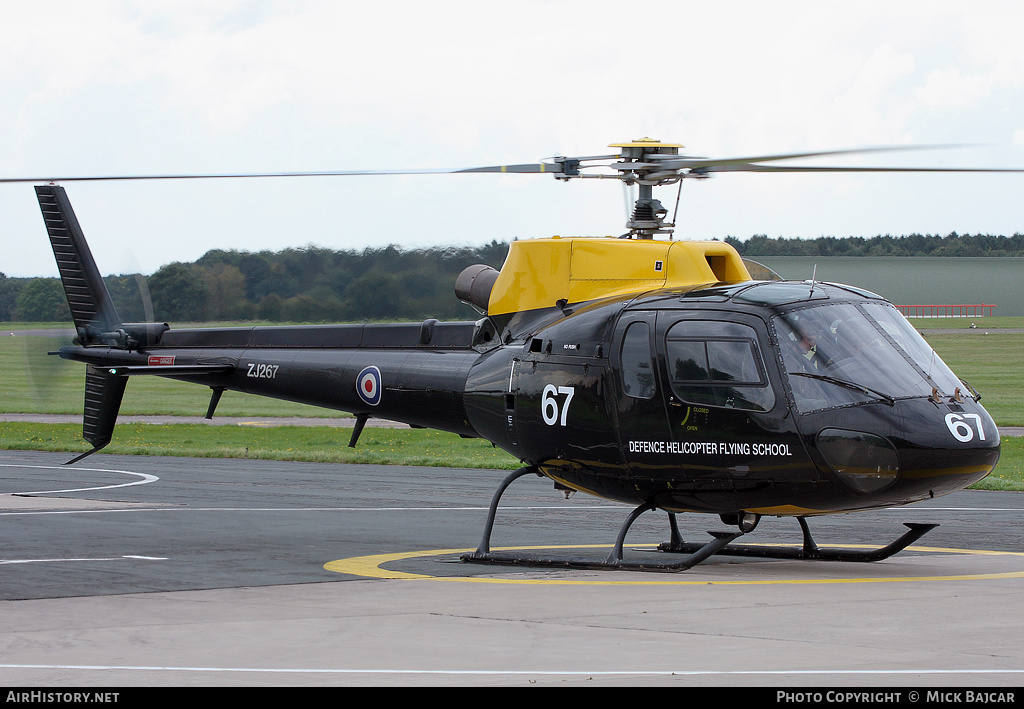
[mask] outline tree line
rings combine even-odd
[[[761,256],[840,256],[863,257],[886,256],[969,257],[1024,256],[1024,235],[1017,233],[1010,237],[984,234],[961,235],[954,232],[945,236],[915,234],[899,236],[880,235],[869,238],[824,236],[813,239],[789,238],[782,237],[770,238],[765,235],[755,235],[744,241],[731,237],[725,239],[744,257],[755,258]]]
[[[481,262],[500,269],[508,252],[509,243],[494,241],[484,246],[407,250],[394,246],[357,250],[333,250],[314,246],[257,252],[212,250],[193,263],[171,262],[146,278],[133,274],[111,275],[104,280],[121,317],[130,323],[150,320],[180,322],[212,321],[345,322],[424,319],[461,320],[477,318],[477,311],[455,299],[453,288],[457,275],[467,266]],[[755,235],[744,241],[731,237],[725,238],[742,256],[754,259],[765,256],[1024,256],[1024,236],[961,235],[953,233],[945,236],[925,235],[801,239]],[[70,315],[59,278],[9,278],[0,272],[0,321],[70,322]]]
[[[146,278],[133,274],[107,276],[103,279],[120,316],[125,322],[158,321],[186,322],[211,321],[340,322],[425,319],[462,320],[479,318],[477,311],[455,299],[454,280],[466,266],[482,262],[500,270],[508,251],[508,243],[494,241],[484,246],[405,250],[396,246],[350,250],[332,250],[313,246],[286,249],[278,252],[210,251],[193,263],[171,262]],[[59,278],[10,278],[0,272],[0,321],[49,322],[70,320],[70,313]]]

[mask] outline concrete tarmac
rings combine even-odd
[[[504,474],[498,471],[95,455],[74,466],[63,466],[68,454],[0,451],[0,682],[9,687],[296,686],[329,685],[894,687],[924,692],[931,688],[1015,688],[1024,684],[1022,494],[966,491],[906,508],[810,520],[818,545],[884,544],[901,534],[903,521],[941,524],[907,551],[873,564],[718,558],[682,573],[558,570],[460,563],[459,554],[477,547],[490,496]],[[515,482],[502,501],[493,547],[573,545],[575,553],[605,555],[629,508],[578,494],[566,501],[546,481],[532,477]],[[649,513],[636,522],[627,539],[627,558],[643,557],[668,536],[664,514]],[[799,533],[792,519],[766,518],[745,543],[799,543]],[[680,515],[685,538],[698,541],[723,525],[714,517]]]

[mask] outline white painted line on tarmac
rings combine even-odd
[[[919,512],[942,511],[984,512],[1024,512],[1024,508],[1017,507],[1013,508],[973,507],[894,507],[890,508],[885,508],[885,511],[908,511]]]
[[[0,493],[14,495],[36,495],[90,491],[121,488],[152,483],[160,479],[155,475],[115,469],[99,469],[75,467],[74,472],[97,472],[123,474],[137,477],[142,479],[125,483],[99,486],[37,491],[20,491],[12,493]],[[62,470],[67,471],[72,469],[61,466],[29,465],[23,464],[0,464],[0,467]]]
[[[320,512],[472,512],[488,511],[487,506],[431,507],[406,507],[402,506],[380,507],[296,507],[292,508],[258,507],[146,507],[144,503],[130,503],[136,506],[130,508],[112,509],[1,511],[0,516],[37,515],[112,514],[147,512],[272,512],[276,513],[289,512],[297,513]],[[598,511],[616,511],[621,512],[624,508],[620,506],[606,506],[592,505],[587,507],[572,508],[537,506],[502,507],[500,511],[536,511],[572,513]]]
[[[132,507],[115,509],[47,510],[14,510],[0,511],[0,516],[35,515],[116,514],[147,512],[273,512],[277,513],[340,512],[354,513],[359,512],[479,512],[488,510],[488,506],[418,506],[338,507],[190,507],[177,505],[172,507],[147,507],[145,503],[132,503]],[[570,514],[596,512],[621,512],[629,506],[612,504],[568,507],[560,505],[504,506],[499,508],[499,512],[556,512]],[[995,512],[1024,512],[1023,508],[971,507],[935,507],[914,509],[902,507],[881,509],[877,511],[956,512],[990,513]],[[151,481],[136,481],[122,486],[144,484]],[[40,493],[5,493],[17,495],[44,494]],[[74,492],[80,490],[70,490],[53,492]],[[123,487],[117,484],[109,487]],[[105,489],[101,488],[84,488],[89,489]]]
[[[60,558],[0,560],[0,565],[17,564],[42,563],[83,562],[93,562],[120,561],[124,559],[153,560],[167,560],[167,557],[153,557],[137,555],[125,555],[114,557],[82,557]]]

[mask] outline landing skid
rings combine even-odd
[[[873,562],[885,559],[901,551],[938,525],[930,523],[904,523],[908,530],[900,537],[884,547],[869,550],[837,548],[819,548],[812,538],[805,517],[797,517],[803,536],[803,547],[766,545],[733,545],[717,552],[724,555],[766,558],[795,559],[833,561]],[[659,551],[674,553],[691,553],[701,546],[697,543],[685,543],[677,540],[678,533],[675,524],[675,513],[669,513],[673,532],[673,541],[659,545]]]
[[[802,548],[766,545],[729,545],[738,538],[744,535],[743,531],[730,532],[708,531],[712,539],[702,544],[682,542],[674,512],[669,513],[671,540],[658,546],[659,551],[674,554],[689,554],[685,559],[664,562],[624,560],[623,545],[628,528],[644,513],[658,508],[652,503],[645,503],[634,509],[620,528],[613,550],[605,560],[586,558],[545,556],[490,551],[490,539],[500,498],[512,482],[528,474],[543,475],[535,466],[526,466],[515,471],[505,478],[492,498],[482,540],[476,551],[462,555],[462,561],[472,563],[552,568],[597,569],[676,572],[690,569],[715,554],[767,558],[870,562],[887,558],[902,550],[938,525],[905,523],[910,530],[885,547],[872,550],[819,548],[812,538],[805,518],[797,517],[803,536]]]

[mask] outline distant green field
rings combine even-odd
[[[1024,258],[1006,257],[972,258],[888,257],[759,257],[754,260],[772,269],[785,279],[802,280],[811,278],[857,286],[876,293],[897,305],[941,304],[996,304],[994,314],[1002,316],[1024,316],[1024,291],[1020,286],[1024,281]]]
[[[941,329],[962,330],[1024,329],[1024,316],[994,316],[979,318],[924,318],[914,317],[909,320],[918,331]]]

